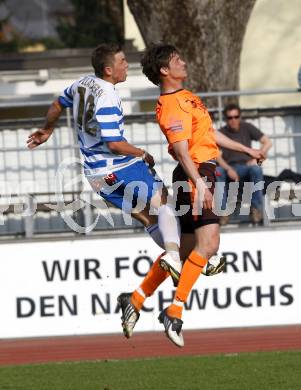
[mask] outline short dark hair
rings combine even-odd
[[[174,54],[179,53],[175,46],[170,44],[160,43],[158,44],[151,44],[146,50],[141,60],[142,70],[143,72],[150,81],[156,85],[160,85],[161,74],[160,69],[163,67],[168,67],[170,60]]]
[[[232,103],[228,104],[224,107],[223,114],[225,118],[227,116],[227,112],[233,110],[238,110],[239,114],[241,113],[241,110],[239,105],[235,103]]]
[[[121,47],[115,44],[111,43],[103,43],[99,45],[93,50],[91,58],[91,62],[95,72],[95,75],[99,77],[103,77],[104,68],[112,64],[114,55],[118,53],[122,50]]]

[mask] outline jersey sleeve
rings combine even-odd
[[[102,140],[105,142],[115,141],[121,141],[125,140],[123,136],[123,122],[124,124],[123,114],[120,108],[112,100],[109,96],[105,95],[98,99],[96,109],[96,119],[100,128]]]
[[[58,99],[61,105],[66,108],[69,107],[73,107],[73,100],[75,85],[77,83],[73,83],[71,86],[67,87],[59,97]]]
[[[192,135],[192,115],[190,107],[183,107],[184,102],[179,99],[174,98],[167,103],[164,103],[161,108],[161,111],[159,121],[160,126],[164,133],[169,143],[172,144],[180,141],[187,140],[191,139]]]

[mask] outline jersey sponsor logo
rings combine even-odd
[[[182,120],[172,119],[174,118],[170,119],[169,125],[168,128],[173,132],[179,132],[184,130],[183,128],[183,124]]]
[[[110,173],[112,174],[108,174],[105,178],[104,176],[104,180],[107,184],[107,185],[111,186],[115,184],[116,184],[117,180],[117,177],[114,173]]]

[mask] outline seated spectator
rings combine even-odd
[[[221,155],[218,159],[219,166],[217,169],[217,181],[226,183],[223,194],[220,194],[222,211],[226,209],[228,188],[229,181],[248,181],[256,183],[263,180],[262,168],[258,165],[256,160],[244,153],[222,148]],[[239,106],[235,104],[228,104],[224,110],[226,125],[220,129],[222,133],[233,140],[241,143],[251,148],[251,140],[259,141],[261,145],[260,150],[265,159],[268,151],[272,145],[271,140],[253,125],[241,120],[241,111]],[[263,199],[262,190],[254,191],[251,201],[251,219],[254,224],[262,223],[263,217]],[[230,216],[222,216],[219,224],[224,225],[228,223]]]

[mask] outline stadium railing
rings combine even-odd
[[[15,120],[0,119],[0,150],[1,154],[0,181],[1,188],[0,209],[0,237],[5,238],[24,237],[35,237],[45,234],[54,235],[58,233],[75,234],[107,232],[117,229],[141,229],[141,225],[134,220],[130,225],[121,212],[112,208],[107,208],[91,190],[83,177],[79,161],[80,157],[75,135],[72,129],[71,113],[67,110],[66,116],[62,118],[53,136],[47,143],[33,152],[26,148],[26,138],[30,132],[42,125],[43,118],[19,118]],[[294,107],[244,109],[243,114],[246,119],[258,127],[273,140],[273,146],[269,154],[269,158],[263,165],[264,173],[275,177],[284,169],[289,169],[295,172],[301,172],[301,117],[300,106]],[[126,132],[128,140],[138,146],[145,148],[155,156],[157,173],[163,177],[169,187],[171,183],[171,174],[175,164],[166,151],[166,142],[155,122],[154,113],[136,112],[126,116]],[[299,216],[292,212],[292,206],[298,206],[301,196],[299,187],[288,183],[283,183],[277,200],[273,194],[267,200],[267,213],[265,217],[265,225],[281,221],[296,221]],[[223,122],[222,116],[223,102],[225,98],[266,93],[271,94],[299,93],[297,89],[290,90],[225,92],[201,94],[204,99],[215,97],[218,103],[216,107],[210,108],[216,127],[220,127]],[[67,159],[69,168],[64,170],[64,186],[59,192],[63,197],[65,206],[62,205],[62,197],[58,193],[56,177],[58,166]],[[17,101],[5,102],[8,107],[32,104],[32,108],[50,103],[47,98],[39,102]],[[126,99],[130,103],[134,100],[136,105],[142,102],[155,100],[155,96],[142,96],[134,99],[130,98]],[[238,218],[235,223],[243,222],[245,218]],[[93,226],[91,232],[86,227]],[[3,101],[0,106],[6,107]],[[274,214],[270,213],[272,207]]]

